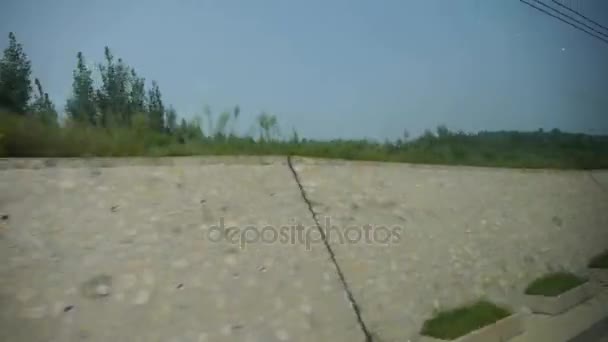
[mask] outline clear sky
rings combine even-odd
[[[406,128],[413,136],[441,124],[466,131],[510,129],[529,130],[558,128],[577,132],[608,133],[608,45],[528,7],[516,0],[205,0],[0,0],[1,49],[7,45],[6,33],[14,31],[32,60],[34,76],[39,78],[60,109],[71,92],[71,74],[76,62],[76,53],[81,50],[90,63],[101,62],[105,44],[149,81],[158,80],[166,102],[174,105],[180,115],[187,117],[201,113],[206,103],[216,112],[240,105],[242,110],[241,128],[249,128],[256,114],[263,110],[276,115],[284,132],[296,128],[302,136],[314,138],[398,138]],[[608,0],[562,0],[601,22],[608,26]]]

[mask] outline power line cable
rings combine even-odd
[[[527,1],[523,0],[518,0],[521,2],[543,13],[559,20],[575,28],[596,38],[602,41],[607,44],[608,44],[608,40],[602,37],[576,25],[573,23],[566,20],[561,17],[558,16]],[[552,8],[553,10],[559,12],[557,13],[562,13],[558,11]],[[537,2],[539,1],[537,0],[533,0]]]
[[[588,21],[608,31],[608,27],[605,26],[601,24],[586,16],[580,12],[571,8],[571,7],[565,5],[556,0],[550,0],[559,6],[573,13],[574,13]]]
[[[558,13],[563,16],[567,18],[572,20],[577,23],[584,26],[589,29],[597,33],[606,38],[608,38],[608,34],[607,34],[603,32],[599,31],[583,22],[571,16],[552,7],[540,0],[532,0],[535,2]]]

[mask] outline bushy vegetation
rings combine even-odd
[[[164,102],[159,84],[153,80],[146,90],[146,80],[120,58],[116,58],[107,46],[104,50],[104,63],[98,64],[96,70],[90,69],[82,53],[77,53],[73,79],[72,94],[65,104],[65,117],[59,116],[55,106],[38,79],[34,79],[35,89],[31,85],[30,61],[13,34],[9,33],[9,43],[0,62],[0,156],[17,157],[134,156],[163,156],[224,154],[296,155],[339,159],[533,168],[562,168],[577,169],[608,168],[608,137],[566,133],[557,130],[528,132],[480,132],[475,134],[450,131],[446,126],[439,126],[434,132],[428,131],[418,138],[381,142],[362,140],[341,140],[319,141],[301,139],[296,131],[289,137],[282,135],[276,116],[263,112],[257,117],[255,129],[248,135],[237,135],[235,128],[241,110],[239,106],[215,117],[209,107],[205,108],[206,126],[204,130],[201,116],[190,120],[180,119],[174,108]],[[94,71],[99,73],[100,84],[96,86],[92,76]]]

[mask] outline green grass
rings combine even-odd
[[[608,137],[556,132],[483,132],[471,134],[438,129],[437,133],[428,132],[419,138],[409,141],[379,142],[367,140],[332,140],[324,141],[300,139],[294,140],[277,139],[270,141],[262,141],[249,136],[215,136],[191,135],[186,137],[155,132],[147,129],[128,127],[103,128],[72,124],[63,126],[48,126],[34,119],[0,112],[0,157],[149,156],[154,157],[169,156],[216,155],[296,155],[308,157],[377,161],[524,168],[587,169],[608,169]]]
[[[593,268],[608,269],[608,250],[607,250],[596,256],[591,259],[588,266],[589,268]]]
[[[570,273],[564,272],[556,272],[544,276],[535,280],[529,284],[525,291],[525,294],[530,295],[536,295],[552,297],[557,296],[569,290],[585,283],[587,280]]]
[[[481,300],[471,305],[458,308],[438,313],[435,317],[425,322],[422,329],[421,334],[439,339],[452,340],[500,320],[512,314],[509,311],[485,300]]]

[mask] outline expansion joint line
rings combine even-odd
[[[341,269],[338,263],[334,252],[328,240],[324,230],[322,229],[317,216],[313,209],[311,201],[309,200],[301,182],[300,178],[293,165],[291,154],[287,159],[288,166],[299,188],[302,197],[305,202],[317,228],[332,262],[333,263],[344,290],[346,293],[351,306],[353,309],[360,327],[365,337],[365,342],[373,342],[372,336],[365,324],[362,318],[360,307],[356,301]]]

